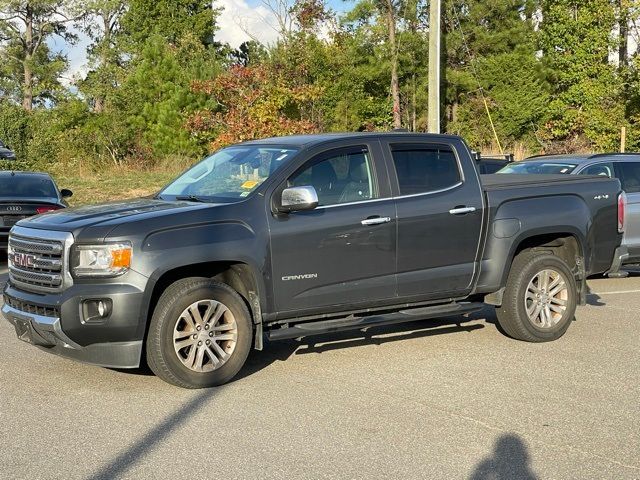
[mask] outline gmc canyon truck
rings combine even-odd
[[[252,346],[261,351],[264,339],[275,340],[473,312],[485,304],[496,305],[498,322],[508,337],[529,342],[553,341],[563,335],[572,321],[577,304],[586,303],[586,277],[616,269],[627,254],[621,246],[625,204],[618,180],[599,177],[539,175],[493,175],[480,178],[467,145],[457,136],[397,133],[393,134],[332,134],[275,138],[248,142],[222,149],[194,166],[151,198],[66,209],[23,220],[11,229],[9,244],[9,279],[4,289],[3,315],[14,325],[19,338],[51,352],[91,364],[117,368],[136,368],[145,360],[154,373],[166,381],[182,387],[197,388],[223,384],[239,373]]]

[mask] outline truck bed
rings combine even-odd
[[[550,174],[492,174],[480,176],[488,213],[486,219],[489,233],[483,259],[496,259],[505,253],[514,242],[508,239],[517,236],[522,229],[544,235],[551,223],[557,229],[564,229],[567,235],[573,235],[579,238],[585,252],[585,265],[587,274],[602,273],[610,267],[616,247],[620,244],[620,237],[617,233],[617,197],[620,187],[619,180],[601,176]],[[485,273],[491,269],[487,264],[480,269]],[[481,277],[480,286],[486,280]]]

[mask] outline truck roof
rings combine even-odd
[[[328,133],[304,135],[294,135],[268,138],[243,142],[243,144],[254,145],[261,145],[266,144],[301,147],[307,147],[331,141],[336,141],[345,139],[362,138],[400,138],[406,140],[414,139],[419,140],[457,139],[461,138],[454,135],[420,133],[394,132],[347,132],[345,133]]]

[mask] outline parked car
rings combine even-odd
[[[72,196],[72,191],[65,189],[59,190],[52,178],[47,173],[27,172],[0,171],[0,248],[6,249],[9,232],[12,226],[20,220],[35,215],[63,208],[68,206],[65,199]]]
[[[496,306],[499,324],[510,337],[529,342],[552,341],[562,336],[573,320],[576,305],[586,303],[586,276],[608,271],[624,253],[621,243],[625,208],[619,180],[593,177],[488,175],[481,180],[466,144],[457,136],[398,133],[299,135],[253,141],[221,149],[193,167],[151,198],[68,209],[20,221],[10,232],[9,279],[5,287],[3,314],[13,324],[19,338],[66,357],[108,367],[135,368],[145,359],[152,371],[169,383],[192,389],[226,383],[240,371],[252,346],[262,351],[264,337],[276,340],[466,313],[483,308],[483,302]]]
[[[0,142],[0,160],[15,160],[16,156],[14,152],[7,146],[1,141]]]
[[[605,154],[585,155],[548,155],[531,157],[522,161],[509,164],[497,173],[525,174],[534,173],[547,173],[581,175],[596,175],[619,179],[627,198],[627,227],[624,234],[623,245],[628,246],[628,257],[624,260],[624,264],[635,264],[640,263],[640,153],[609,153]]]

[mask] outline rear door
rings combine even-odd
[[[483,199],[479,179],[474,165],[470,161],[463,165],[453,144],[415,141],[406,142],[390,139],[386,144],[386,152],[392,166],[392,186],[395,190],[398,225],[398,246],[397,271],[398,293],[400,297],[417,300],[448,295],[463,295],[470,292],[475,269],[482,227]]]
[[[395,267],[396,263],[396,213],[378,140],[371,140],[352,145],[330,148],[313,155],[286,179],[285,186],[313,186],[318,193],[319,206],[313,210],[282,215],[270,215],[269,222],[271,245],[274,297],[278,312],[291,314],[312,313],[316,310],[327,311],[327,307],[337,310],[357,308],[358,303],[372,304],[393,301],[396,295]]]
[[[627,196],[627,218],[623,242],[629,249],[630,256],[634,257],[640,255],[640,162],[634,161],[620,161],[615,163],[616,176],[620,179],[621,185]]]

